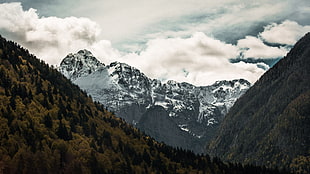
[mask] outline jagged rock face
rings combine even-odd
[[[171,145],[189,149],[199,153],[203,152],[205,143],[213,136],[219,124],[228,110],[233,104],[250,86],[249,82],[242,79],[230,81],[219,81],[210,86],[203,86],[197,87],[188,83],[179,83],[174,81],[170,81],[163,83],[156,79],[151,79],[135,68],[123,63],[114,62],[106,66],[93,57],[89,51],[84,50],[74,54],[69,54],[60,64],[59,71],[92,96],[94,100],[98,101],[117,114],[117,116],[124,118],[127,122],[132,124],[159,140]],[[160,117],[153,117],[155,111],[161,112],[162,108],[167,113]],[[176,138],[168,138],[164,134],[174,135]],[[163,123],[163,117],[169,117],[167,122]],[[159,128],[161,124],[165,125],[166,129]],[[153,112],[148,112],[151,107]],[[160,109],[153,106],[161,106]],[[169,133],[164,130],[170,130]]]
[[[90,74],[98,69],[100,67],[105,65],[101,63],[101,62],[94,57],[90,51],[86,50],[81,50],[76,54],[72,54],[72,53],[68,55],[62,60],[61,65],[60,72],[65,75],[68,79],[74,80],[82,76]]]

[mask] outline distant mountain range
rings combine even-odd
[[[248,81],[241,79],[229,81],[219,81],[209,86],[200,86],[198,87],[188,83],[180,83],[170,80],[166,84],[156,79],[151,79],[137,69],[124,63],[114,62],[108,65],[103,64],[92,55],[92,53],[86,50],[81,50],[74,54],[70,54],[63,59],[58,70],[74,83],[91,95],[94,100],[100,102],[110,110],[115,112],[117,116],[123,118],[129,123],[134,125],[157,140],[176,147],[193,150],[194,152],[201,153],[205,151],[205,145],[214,134],[225,115],[234,103],[251,85]]]
[[[218,156],[228,161],[235,161],[245,163],[250,163],[258,165],[277,166],[281,168],[285,168],[297,173],[310,173],[310,33],[300,39],[288,54],[262,76],[234,105],[224,119],[216,137],[209,145],[208,151],[211,155]]]

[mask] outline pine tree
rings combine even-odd
[[[48,128],[52,128],[53,126],[53,122],[51,117],[49,113],[44,117],[44,120],[43,120],[46,127]]]

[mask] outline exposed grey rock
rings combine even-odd
[[[75,54],[69,54],[60,64],[59,71],[92,96],[94,100],[98,101],[111,110],[115,112],[117,116],[124,118],[127,122],[137,126],[146,133],[151,135],[159,141],[162,141],[170,145],[189,149],[201,154],[204,150],[204,146],[214,134],[219,124],[235,101],[251,86],[248,81],[241,79],[229,81],[219,81],[209,86],[200,86],[198,87],[188,83],[179,83],[171,80],[164,84],[158,80],[149,78],[137,69],[124,63],[114,62],[108,65],[101,64],[88,50],[82,50]],[[166,115],[159,117],[158,114],[160,113]],[[162,109],[155,107],[160,105]]]

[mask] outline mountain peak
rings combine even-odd
[[[93,56],[91,52],[90,51],[86,49],[81,49],[83,50],[79,50],[77,53],[81,55],[86,55]]]
[[[95,71],[101,67],[104,67],[104,64],[102,63],[96,58],[93,55],[89,50],[83,49],[74,54],[72,53],[68,54],[62,61],[60,64],[59,71],[63,74],[69,79],[74,80],[78,78],[79,77],[84,76],[90,74]]]

